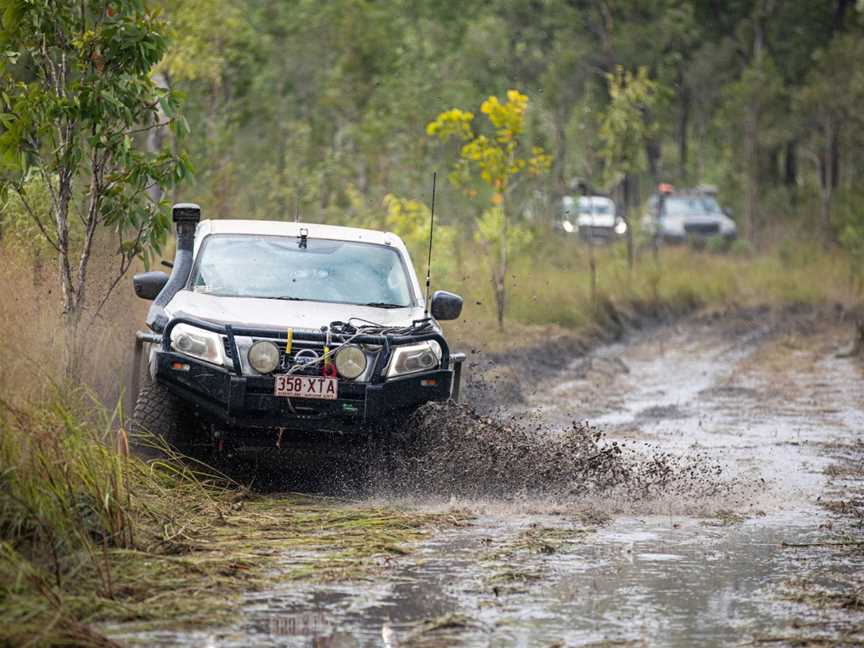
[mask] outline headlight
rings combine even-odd
[[[355,379],[362,375],[366,369],[367,363],[366,355],[361,348],[353,344],[349,344],[341,347],[336,351],[334,361],[336,369],[340,376],[347,379]]]
[[[614,230],[616,234],[621,235],[625,234],[627,230],[627,226],[626,222],[622,219],[617,221],[615,225]]]
[[[666,218],[662,223],[662,230],[667,233],[678,234],[683,234],[685,231],[683,218]]]
[[[441,359],[441,352],[440,345],[434,341],[428,341],[419,344],[407,346],[399,346],[395,347],[386,371],[386,376],[390,377],[430,370],[438,367]]]
[[[250,364],[253,369],[259,373],[264,374],[268,374],[274,371],[278,367],[280,358],[279,350],[274,343],[267,341],[257,341],[249,349],[247,356]]]
[[[170,339],[172,348],[180,353],[219,365],[224,364],[224,344],[220,335],[208,331],[184,324],[178,324],[172,329]]]
[[[575,229],[572,223],[568,220],[564,220],[562,223],[562,227],[566,233],[572,233]]]

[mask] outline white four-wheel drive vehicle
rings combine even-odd
[[[563,196],[561,206],[562,211],[560,227],[567,233],[577,233],[584,239],[609,241],[626,233],[627,226],[624,220],[616,214],[616,205],[609,197],[592,195],[575,198],[571,196]]]
[[[269,221],[233,220],[200,221],[200,208],[191,204],[178,204],[172,211],[177,230],[177,250],[170,277],[162,272],[140,273],[133,280],[137,296],[154,301],[145,320],[150,331],[137,334],[139,357],[147,357],[146,383],[137,395],[133,425],[159,434],[181,450],[191,445],[233,442],[263,446],[290,441],[292,435],[319,437],[328,432],[361,434],[410,412],[423,403],[458,398],[462,354],[451,353],[438,322],[459,317],[463,299],[441,290],[432,295],[428,309],[404,242],[394,234],[346,227]]]

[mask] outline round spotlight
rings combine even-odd
[[[355,379],[364,373],[366,369],[367,363],[366,355],[361,348],[355,345],[345,345],[338,350],[335,355],[334,363],[340,376],[347,379]]]
[[[258,341],[251,346],[248,352],[248,360],[253,369],[259,373],[266,374],[273,372],[278,367],[280,356],[278,347],[273,342],[263,341]]]

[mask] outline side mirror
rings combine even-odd
[[[459,295],[444,291],[437,291],[432,295],[431,302],[431,314],[437,320],[455,320],[460,316],[463,305],[463,300]]]
[[[133,285],[135,293],[139,298],[150,300],[154,300],[165,286],[168,281],[169,277],[166,273],[159,271],[151,271],[133,275]]]
[[[727,217],[731,219],[732,219],[732,213],[731,209],[727,208],[722,208],[722,213]]]

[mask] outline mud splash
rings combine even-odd
[[[602,495],[609,501],[626,501],[632,504],[660,497],[708,498],[728,494],[742,484],[724,477],[722,464],[697,451],[684,457],[643,445],[637,450],[621,442],[609,439],[597,428],[575,421],[564,427],[551,427],[539,412],[483,415],[462,404],[443,403],[426,406],[416,413],[402,430],[384,442],[381,460],[371,462],[369,487],[373,493],[385,496],[421,495],[428,498],[489,499],[511,500],[529,498],[546,498],[557,503],[580,502]]]

